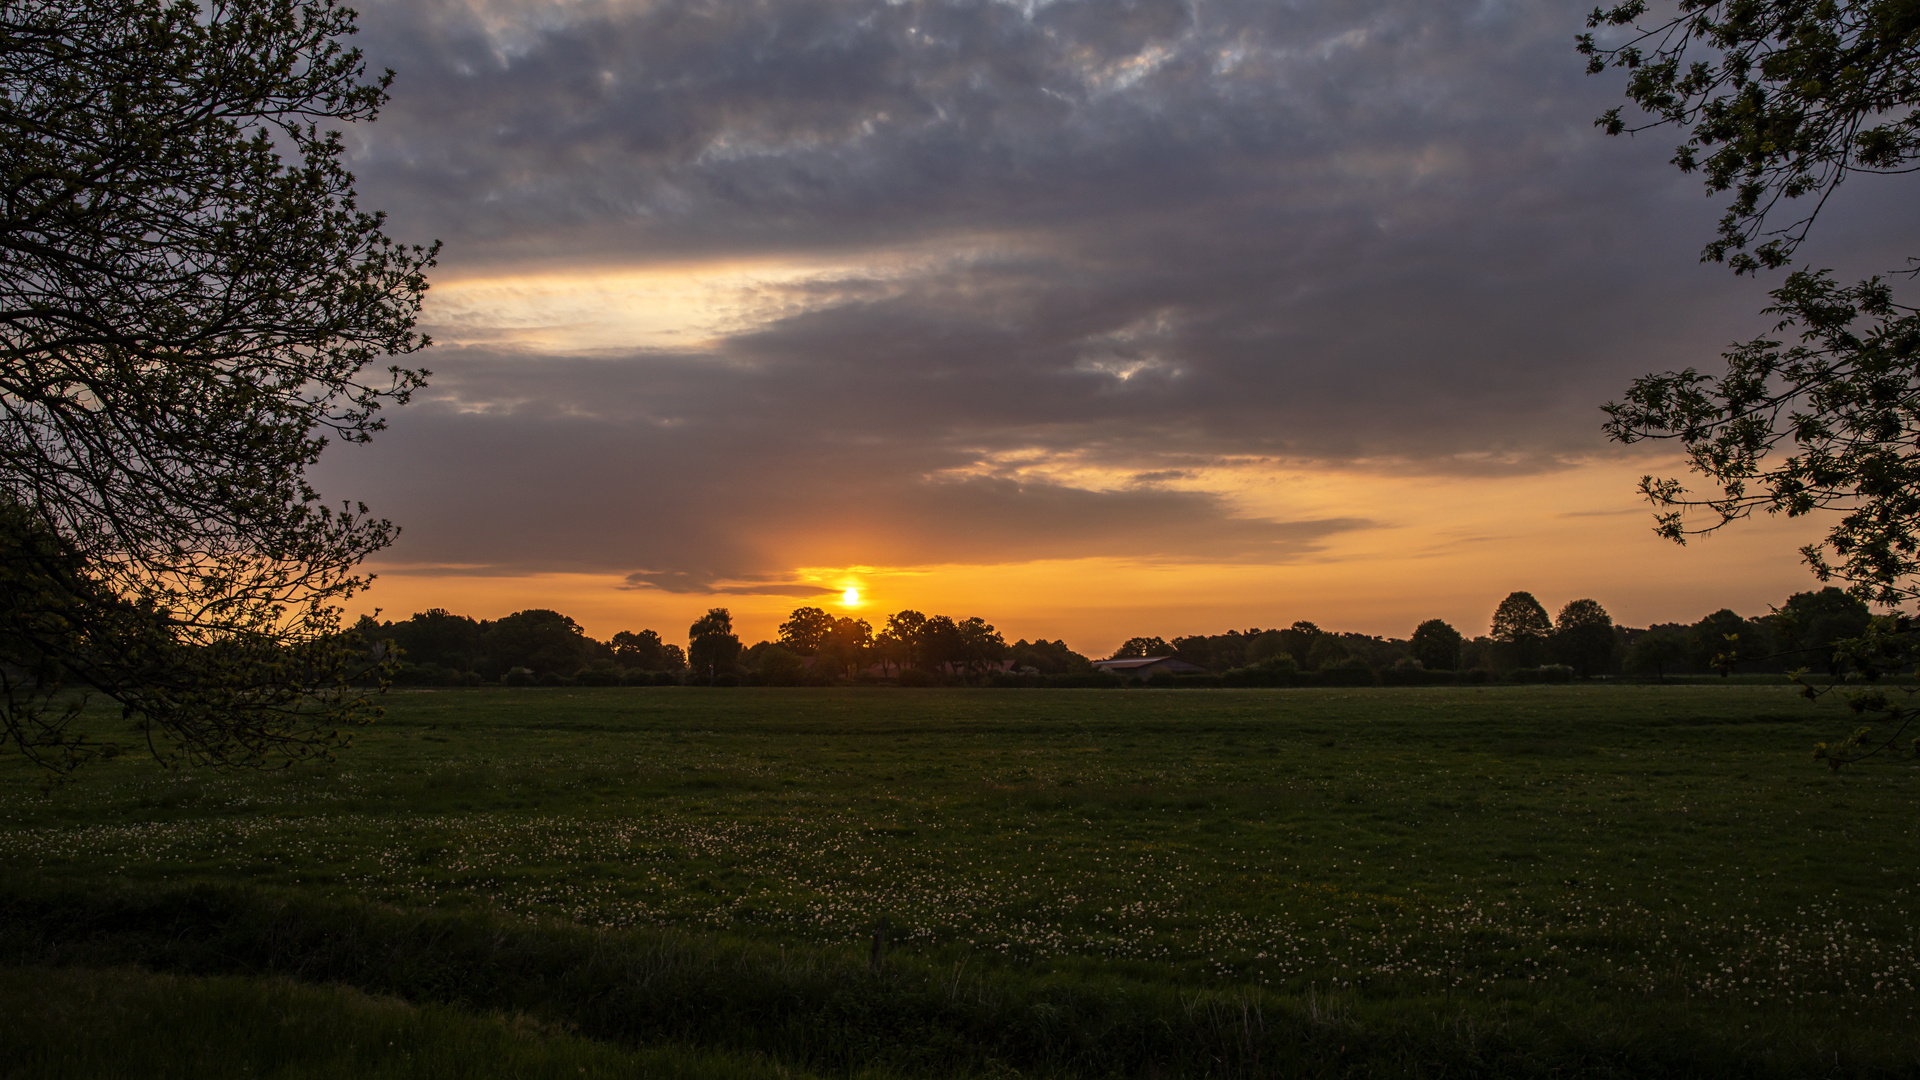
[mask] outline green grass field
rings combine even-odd
[[[128,754],[51,791],[17,760],[0,769],[5,959],[50,987],[81,986],[67,1015],[84,1017],[108,968],[118,986],[156,969],[189,979],[120,996],[154,1003],[258,980],[262,998],[308,991],[285,978],[345,985],[473,1025],[472,1040],[520,1038],[514,1017],[578,1042],[526,1054],[655,1056],[607,1075],[1412,1075],[1914,1075],[1920,1071],[1917,772],[1892,762],[1832,775],[1808,759],[1813,743],[1849,729],[1842,708],[1800,701],[1789,687],[1747,685],[1208,691],[532,689],[401,693],[336,765],[269,774],[166,773]],[[283,1050],[235,1050],[233,1075],[297,1075]],[[889,928],[881,971],[868,970],[880,920]],[[32,1050],[42,1064],[59,1060],[58,1039]],[[69,1062],[64,1076],[116,1075]]]

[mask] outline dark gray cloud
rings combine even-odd
[[[327,457],[332,485],[367,493],[406,523],[406,558],[507,573],[556,570],[628,573],[631,584],[673,591],[819,596],[822,590],[779,576],[790,567],[1000,562],[1091,556],[1281,562],[1316,552],[1328,537],[1372,524],[1358,517],[1280,522],[1244,518],[1216,494],[1163,489],[1151,481],[1100,491],[972,471],[982,455],[962,431],[922,431],[911,415],[838,425],[816,420],[825,410],[847,406],[782,369],[717,376],[706,358],[548,359],[529,372],[525,357],[493,357],[471,350],[459,353],[440,385],[490,396],[532,380],[540,386],[540,399],[491,416],[463,412],[458,402],[416,406],[372,447],[340,447]]]
[[[1358,224],[1403,229],[1532,200],[1556,203],[1585,194],[1539,175],[1597,155],[1586,120],[1605,103],[1606,88],[1582,82],[1569,43],[1581,13],[1570,6],[1473,2],[1272,3],[1070,2],[1039,4],[788,0],[734,3],[577,4],[518,18],[443,0],[412,0],[373,6],[366,16],[373,59],[402,71],[398,100],[371,137],[363,172],[404,218],[451,239],[466,258],[595,251],[611,255],[825,246],[986,229],[1089,230],[1126,246],[1114,216],[1150,231],[1197,227],[1216,240],[1229,219],[1272,243]]]
[[[1641,371],[1706,361],[1731,337],[1757,329],[1758,288],[1693,261],[1714,211],[1665,161],[1671,137],[1606,140],[1589,123],[1618,96],[1617,79],[1585,79],[1571,47],[1581,6],[1487,0],[950,2],[823,0],[526,4],[391,0],[367,6],[362,43],[375,63],[399,70],[393,106],[356,144],[365,201],[392,210],[396,234],[446,238],[448,271],[847,254],[910,249],[920,261],[907,273],[786,284],[793,313],[690,352],[622,350],[571,358],[467,347],[433,353],[434,396],[397,416],[386,438],[327,462],[329,486],[367,496],[408,526],[398,557],[516,569],[617,569],[638,586],[695,592],[810,590],[780,575],[793,565],[920,564],[1099,555],[1277,561],[1309,555],[1334,534],[1393,518],[1391,507],[1327,521],[1261,522],[1182,482],[1219,460],[1263,457],[1449,474],[1541,470],[1604,451],[1596,407]],[[1068,457],[1133,480],[1091,491],[1008,467],[1018,455]],[[1894,206],[1882,188],[1838,211],[1838,230]],[[1898,262],[1885,234],[1862,257]]]

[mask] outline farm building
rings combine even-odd
[[[1150,657],[1094,661],[1093,666],[1099,670],[1119,675],[1144,679],[1161,674],[1198,674],[1204,672],[1204,668],[1173,657]]]

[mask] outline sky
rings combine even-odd
[[[1583,75],[1583,4],[1484,0],[948,0],[369,0],[355,44],[397,76],[379,122],[346,133],[362,205],[383,210],[396,239],[445,243],[422,316],[430,384],[369,446],[329,448],[315,476],[329,496],[361,500],[403,528],[353,609],[398,619],[433,606],[488,619],[533,606],[569,613],[596,637],[651,627],[673,642],[708,607],[727,606],[750,643],[804,603],[873,620],[903,608],[989,619],[1008,639],[1049,637],[1102,657],[1124,639],[1293,623],[1402,637],[1430,617],[1479,635],[1508,591],[1528,589],[1550,608],[1591,596],[1627,625],[1694,620],[1721,606],[1754,615],[1815,584],[1796,554],[1820,523],[1764,519],[1681,547],[1653,536],[1638,477],[1682,471],[1669,446],[1609,444],[1599,408],[1646,372],[1712,364],[1731,342],[1760,334],[1768,285],[1698,261],[1720,205],[1670,164],[1676,131],[1609,139],[1591,121],[1621,99],[1622,77]],[[1894,183],[1864,178],[1840,192],[1803,255],[1817,265],[1866,274],[1902,265],[1914,218]]]

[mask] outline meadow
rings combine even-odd
[[[1787,685],[1719,686],[1524,686],[1213,691],[587,688],[404,691],[336,763],[271,773],[165,772],[131,752],[53,788],[17,760],[0,767],[0,1005],[69,1017],[0,1034],[0,1075],[115,1075],[100,1046],[81,1054],[77,1033],[104,1009],[191,1075],[335,1075],[285,1048],[180,1031],[182,999],[277,1001],[345,1030],[414,1031],[336,1075],[479,1075],[464,1065],[400,1067],[393,1055],[489,1046],[504,1075],[1233,1076],[1336,1075],[1916,1075],[1920,769],[1888,761],[1833,774],[1809,760],[1813,744],[1850,728],[1841,705],[1801,701]]]

